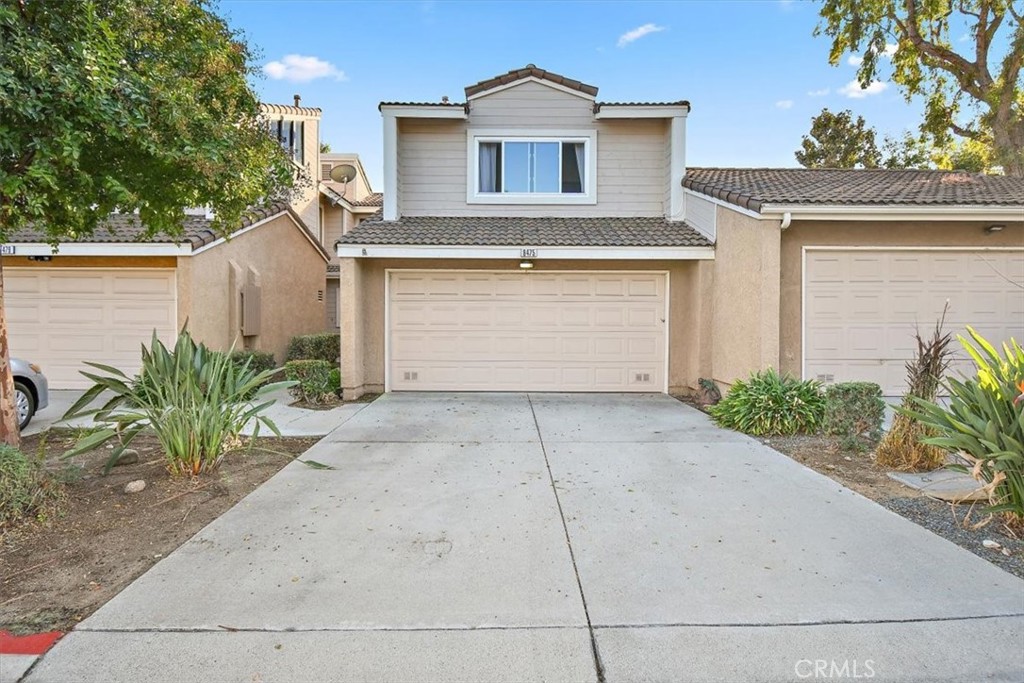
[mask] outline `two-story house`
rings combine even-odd
[[[597,88],[531,66],[467,87],[465,103],[383,103],[385,195],[381,214],[364,222],[340,239],[343,348],[342,382],[347,396],[382,390],[485,390],[666,391],[686,385],[695,372],[699,310],[691,305],[701,262],[715,257],[711,241],[682,219],[687,102],[615,103],[597,101]]]
[[[808,378],[878,381],[889,394],[899,394],[916,323],[930,328],[950,300],[949,329],[972,324],[995,340],[1024,337],[1024,180],[957,172],[686,168],[687,102],[602,102],[595,87],[529,65],[467,87],[465,102],[383,102],[379,108],[383,118],[384,194],[382,211],[339,238],[343,387],[347,398],[381,390],[692,391],[703,376],[724,384],[768,366]]]

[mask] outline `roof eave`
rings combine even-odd
[[[340,258],[399,258],[442,259],[497,259],[518,261],[524,258],[523,246],[503,245],[417,245],[413,244],[397,245],[338,243],[337,254]],[[530,248],[535,253],[525,257],[532,261],[553,260],[585,260],[592,259],[615,260],[714,260],[714,250],[713,246],[547,246]]]
[[[788,213],[795,220],[861,220],[884,221],[942,220],[953,221],[1024,221],[1024,206],[969,204],[954,205],[926,204],[903,205],[881,204],[863,205],[762,203],[757,211],[765,218],[779,218]]]

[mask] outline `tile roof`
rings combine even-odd
[[[172,236],[165,233],[147,235],[138,215],[134,214],[112,214],[99,224],[92,234],[73,239],[64,239],[61,243],[123,244],[128,243],[151,244],[186,244],[196,249],[211,243],[223,236],[212,229],[212,219],[202,215],[186,215],[180,236]],[[288,212],[314,243],[319,243],[298,216],[284,202],[277,202],[262,208],[252,209],[247,213],[232,234],[262,220]],[[11,243],[47,243],[49,239],[43,232],[29,228],[23,228],[11,234],[7,241]],[[325,255],[330,255],[321,249]]]
[[[260,103],[261,111],[265,114],[286,114],[299,115],[319,118],[322,114],[321,108],[314,108],[297,106],[266,103]]]
[[[375,192],[376,193],[371,193],[362,199],[352,202],[353,206],[370,207],[379,207],[383,206],[383,193]]]
[[[1024,178],[987,175],[958,171],[875,169],[732,168],[689,168],[683,180],[683,187],[758,212],[764,204],[887,205],[987,205],[1024,206]]]
[[[528,64],[525,68],[516,69],[489,79],[484,80],[465,88],[465,94],[467,98],[490,89],[527,78],[532,77],[558,84],[591,96],[597,96],[598,88],[539,68],[533,64]]]
[[[687,100],[678,100],[680,101],[662,102],[595,102],[594,107],[595,112],[600,110],[603,107],[658,107],[683,106],[690,108],[690,102]]]
[[[339,244],[372,245],[496,246],[553,247],[708,247],[712,244],[701,234],[685,223],[669,221],[661,217],[533,218],[489,217],[404,217],[396,221],[383,221],[379,213],[362,222],[339,240]]]
[[[412,102],[390,101],[384,101],[379,103],[378,108],[379,109],[385,106],[407,106],[430,107],[458,107],[465,108],[467,103],[453,102]]]

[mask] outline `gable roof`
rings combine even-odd
[[[383,193],[377,192],[373,192],[362,199],[352,202],[353,206],[362,207],[379,207],[383,206]]]
[[[146,245],[159,244],[188,246],[194,251],[225,237],[212,229],[213,219],[204,215],[186,215],[182,225],[182,234],[176,237],[163,232],[148,236],[138,214],[126,214],[112,214],[102,221],[91,234],[72,239],[64,240],[59,244],[92,244],[123,245],[127,244]],[[264,207],[252,209],[244,215],[238,226],[230,232],[231,236],[258,223],[285,214],[289,215],[296,225],[313,244],[325,259],[330,259],[329,255],[302,220],[286,203],[277,202]],[[23,228],[11,234],[6,242],[17,244],[47,244],[49,239],[44,232],[30,228]]]
[[[682,182],[685,188],[758,213],[765,205],[934,206],[1024,206],[1024,178],[987,175],[957,171],[874,169],[738,168],[689,168]]]
[[[537,67],[533,64],[527,64],[526,67],[511,70],[506,73],[481,81],[465,88],[465,94],[467,99],[473,96],[500,86],[506,85],[529,78],[535,78],[540,80],[547,81],[592,97],[596,97],[598,88]]]
[[[384,221],[380,214],[375,214],[341,237],[337,244],[366,245],[492,246],[527,247],[711,247],[710,241],[685,222],[671,222],[662,217],[530,218],[504,217],[404,217],[395,221]]]

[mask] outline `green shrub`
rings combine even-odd
[[[286,361],[301,360],[319,360],[326,361],[332,364],[336,364],[340,356],[340,335],[336,333],[317,334],[296,336],[290,339]]]
[[[825,412],[823,426],[824,433],[841,437],[845,444],[855,444],[858,438],[864,436],[873,440],[879,437],[885,410],[881,387],[877,384],[868,382],[847,382],[830,385],[825,388]]]
[[[800,432],[811,433],[817,431],[821,424],[824,413],[825,399],[818,382],[812,380],[800,381],[788,376],[780,376],[774,369],[753,373],[749,379],[736,381],[723,399],[708,410],[718,425],[754,435],[790,435]]]
[[[65,419],[90,415],[102,428],[82,438],[64,457],[69,457],[92,450],[116,437],[119,443],[111,452],[104,471],[109,471],[122,452],[143,429],[153,429],[164,451],[168,469],[173,474],[197,475],[215,469],[225,455],[238,447],[242,429],[254,419],[254,436],[258,436],[261,425],[280,435],[274,422],[261,414],[273,401],[257,402],[261,396],[288,383],[266,384],[272,375],[270,371],[257,372],[247,367],[238,368],[227,353],[213,351],[193,341],[188,332],[182,330],[172,351],[168,350],[154,333],[150,349],[142,348],[142,370],[132,379],[116,368],[95,363],[87,363],[105,374],[81,373],[94,383],[66,413]],[[105,391],[113,395],[100,408],[89,405]]]
[[[230,353],[231,360],[237,369],[241,369],[245,368],[247,362],[249,370],[259,373],[266,371],[272,371],[277,369],[273,353],[263,351],[247,350],[235,350]]]
[[[916,399],[914,409],[901,408],[901,412],[929,426],[937,434],[924,441],[933,446],[956,451],[972,463],[970,470],[962,466],[952,466],[960,471],[969,472],[985,486],[992,504],[989,511],[1003,514],[1008,526],[1019,531],[1024,530],[1024,400],[1018,400],[1020,392],[1024,392],[1024,350],[1014,339],[1003,345],[1003,356],[974,329],[967,327],[976,347],[962,336],[957,337],[975,362],[977,371],[974,377],[961,380],[949,378],[944,384],[950,395],[950,407],[944,408],[931,401]]]
[[[57,505],[64,498],[64,490],[58,478],[53,476],[44,469],[41,460],[33,458],[10,446],[0,444],[0,529],[10,526],[24,519],[45,517],[48,511]]]
[[[312,404],[318,404],[326,402],[335,397],[337,390],[340,386],[340,375],[334,363],[322,360],[296,360],[285,363],[285,374],[287,379],[295,384],[290,389],[292,396],[299,400]]]

